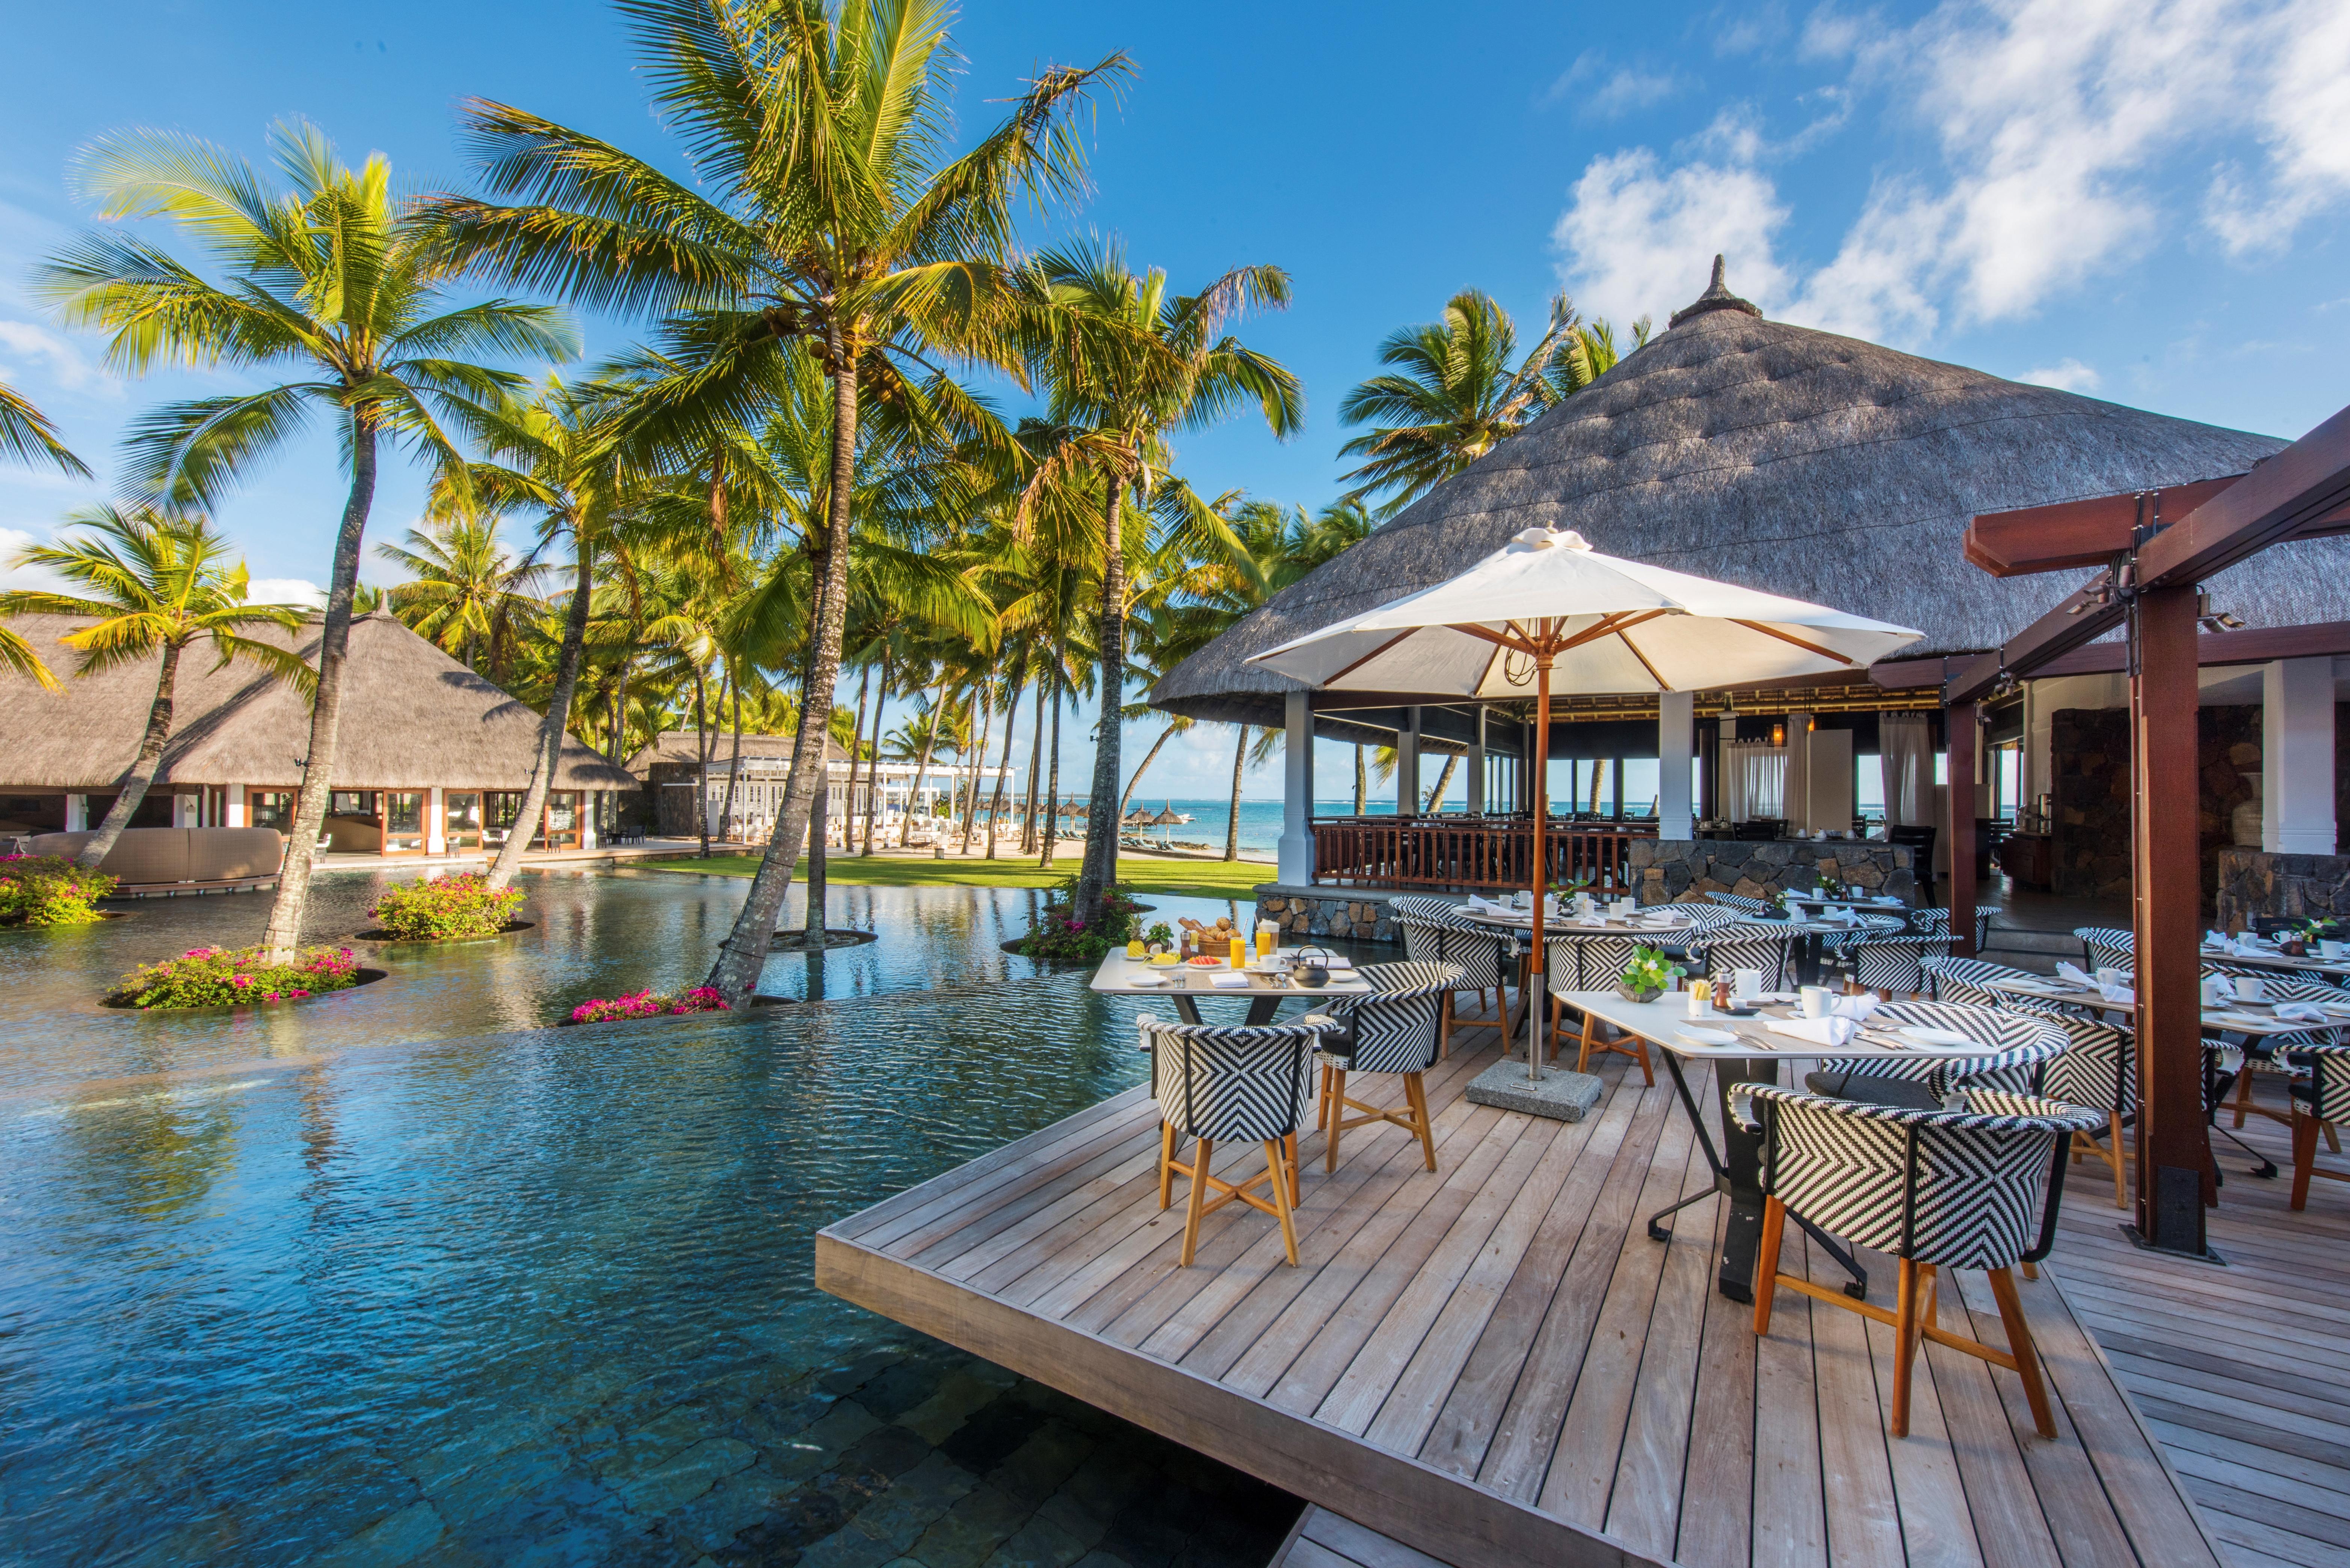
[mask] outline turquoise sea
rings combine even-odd
[[[1170,827],[1153,827],[1143,831],[1150,837],[1170,837],[1177,842],[1205,843],[1220,852],[1226,842],[1232,807],[1229,798],[1213,800],[1138,796],[1135,805],[1156,813],[1167,808],[1191,816],[1191,822]],[[1243,857],[1271,860],[1276,856],[1284,807],[1279,800],[1243,800],[1239,804],[1239,851]],[[1351,796],[1315,801],[1315,815],[1353,815],[1354,801]],[[1396,806],[1391,794],[1385,800],[1373,798],[1367,808],[1369,815],[1392,815]]]

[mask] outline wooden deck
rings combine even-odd
[[[2216,1564],[2202,1522],[2054,1281],[2061,1268],[2022,1291],[2058,1398],[2059,1439],[2039,1440],[2013,1376],[1931,1345],[1921,1359],[1912,1438],[1887,1439],[1891,1331],[1783,1293],[1769,1340],[1755,1340],[1750,1313],[1711,1289],[1717,1204],[1686,1210],[1669,1246],[1648,1240],[1640,1219],[1710,1179],[1667,1083],[1647,1089],[1614,1058],[1611,1091],[1589,1120],[1562,1125],[1469,1105],[1461,1091],[1498,1049],[1491,1029],[1465,1029],[1428,1085],[1441,1169],[1425,1173],[1413,1141],[1393,1128],[1349,1135],[1337,1172],[1324,1176],[1320,1136],[1306,1136],[1300,1269],[1285,1267],[1274,1222],[1236,1206],[1209,1218],[1195,1267],[1176,1267],[1182,1211],[1156,1206],[1156,1115],[1145,1092],[1129,1091],[841,1221],[818,1235],[816,1269],[821,1287],[1086,1399],[1319,1503],[1366,1530],[1465,1568],[1503,1563]],[[1998,1320],[1978,1274],[1954,1307],[1997,1344]],[[2076,1198],[2073,1236],[2113,1236],[2109,1186],[2104,1208]],[[1882,1296],[1891,1267],[1870,1258]]]

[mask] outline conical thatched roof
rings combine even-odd
[[[1281,694],[1296,684],[1243,661],[1253,655],[1456,574],[1531,524],[1573,526],[1600,550],[1920,628],[1926,639],[1905,657],[1994,647],[2061,597],[2083,574],[1998,580],[1964,562],[1960,537],[1973,514],[2240,473],[2287,443],[2272,438],[2199,424],[1897,352],[1859,340],[1760,318],[1717,280],[1695,310],[1587,388],[1432,492],[1371,536],[1278,595],[1155,686],[1153,705],[1201,719],[1278,724]],[[2259,627],[2350,618],[2350,539],[2281,546],[2233,569],[2211,585],[2219,605]]]
[[[353,621],[334,784],[345,788],[443,787],[520,790],[530,781],[540,716],[384,613],[377,612]],[[154,691],[159,659],[150,659],[81,679],[68,673],[78,657],[57,641],[62,633],[90,623],[85,617],[26,616],[9,621],[60,675],[64,691],[47,694],[21,677],[0,671],[0,786],[110,792],[134,760]],[[208,645],[200,643],[184,654],[176,684],[174,724],[157,784],[290,785],[299,782],[308,748],[309,706],[297,691],[243,662],[218,670]],[[555,786],[568,789],[632,789],[638,781],[567,737]],[[315,662],[319,633],[314,622],[294,635],[305,657]],[[285,640],[288,633],[265,631],[255,635]]]

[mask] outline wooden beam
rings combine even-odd
[[[2127,608],[2117,595],[2109,593],[2113,572],[2102,572],[2000,649],[1978,657],[1946,687],[1945,701],[1952,704],[1978,701],[1992,691],[2005,672],[2020,677],[2036,673],[2043,664],[2093,640],[2123,623]]]
[[[2149,1244],[2177,1252],[2205,1253],[2204,1207],[2213,1172],[2204,1112],[2199,983],[2200,877],[2196,663],[2197,589],[2191,583],[2140,594],[2132,618],[2138,656],[2131,691],[2135,977],[2140,1086],[2137,1137],[2137,1230]]]
[[[1964,534],[1964,558],[1996,578],[2060,570],[2103,566],[2133,547],[2135,526],[2156,509],[2146,498],[2155,496],[2161,515],[2180,519],[2238,481],[2241,475],[2231,475],[2142,493],[2116,494],[1975,515]]]
[[[2137,557],[2137,586],[2142,589],[2177,586],[2191,587],[2271,545],[2302,535],[2303,529],[2329,530],[2336,514],[2350,502],[2350,408],[2345,409],[2140,546]]]

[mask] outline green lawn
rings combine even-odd
[[[844,886],[969,886],[1011,888],[1050,888],[1075,872],[1078,861],[1073,854],[1041,870],[1031,858],[1014,857],[990,862],[981,858],[931,859],[839,857],[827,859],[827,882]],[[1274,879],[1274,867],[1261,862],[1189,861],[1122,857],[1118,875],[1119,885],[1133,893],[1252,901],[1254,885]],[[758,858],[746,856],[714,856],[707,860],[694,857],[625,861],[624,865],[655,869],[748,877],[756,872]],[[795,868],[795,879],[805,879],[808,865],[804,858]]]

